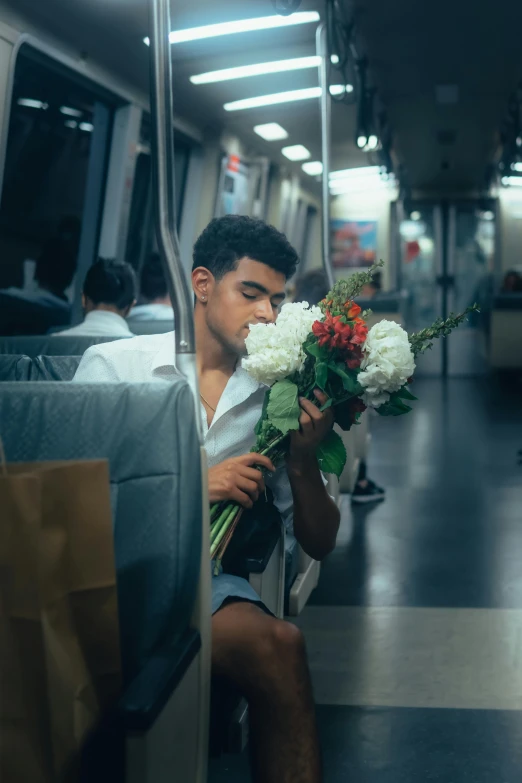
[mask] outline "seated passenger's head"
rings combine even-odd
[[[85,278],[82,301],[85,312],[88,313],[94,310],[102,310],[114,312],[123,317],[127,316],[135,303],[137,291],[137,286],[135,274],[130,264],[109,260],[99,259],[89,270]]]
[[[275,321],[279,307],[285,296],[285,282],[294,274],[298,260],[297,254],[283,233],[259,219],[243,216],[230,215],[212,220],[196,242],[193,255],[192,283],[196,299],[195,319],[204,319],[210,332],[225,349],[237,354],[243,354],[250,324],[261,322],[266,323]]]
[[[36,281],[41,288],[52,293],[61,298],[65,299],[65,291],[70,285],[74,276],[76,264],[76,257],[64,251],[62,244],[58,240],[52,239],[46,242],[37,261],[34,276]]]
[[[307,302],[311,305],[316,305],[327,295],[329,288],[325,272],[321,269],[318,269],[309,271],[297,279],[294,297],[294,301],[299,302]]]
[[[140,281],[140,296],[144,303],[159,304],[165,304],[170,305],[170,299],[168,295],[167,283],[165,277],[160,257],[158,253],[151,253],[145,261],[141,274]]]
[[[502,286],[502,291],[511,293],[520,292],[522,291],[522,277],[516,270],[510,270],[505,274]]]

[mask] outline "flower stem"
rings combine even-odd
[[[220,528],[213,540],[210,553],[212,558],[219,546],[219,545],[227,532],[229,526],[233,521],[240,506],[234,505],[232,506],[227,506],[227,514],[223,522],[220,523]]]

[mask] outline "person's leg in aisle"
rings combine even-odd
[[[365,503],[383,500],[385,497],[385,490],[377,485],[372,480],[367,477],[367,466],[365,461],[361,459],[356,485],[352,497],[352,502],[357,503]]]
[[[270,616],[257,606],[246,601],[230,603],[214,614],[212,621],[212,656],[213,672],[230,680],[239,688],[249,702],[250,736],[253,782],[258,783],[318,783],[322,780],[314,702],[303,637],[298,629],[291,624]]]

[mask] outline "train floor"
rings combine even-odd
[[[385,502],[352,508],[347,497],[343,499],[342,525],[336,550],[323,563],[319,585],[297,623],[306,636],[323,750],[325,783],[520,783],[522,772],[522,467],[517,461],[517,451],[522,448],[522,385],[497,379],[418,380],[414,390],[419,398],[414,413],[395,419],[373,418],[369,475],[387,489]],[[250,780],[245,757],[224,757],[210,766],[209,783],[245,783]]]

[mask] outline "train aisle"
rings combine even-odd
[[[393,421],[376,417],[372,421],[371,476],[388,489],[386,502],[353,510],[345,497],[342,526],[336,551],[324,562],[319,586],[297,622],[306,635],[317,703],[327,783],[520,783],[522,762],[522,466],[517,465],[517,452],[522,446],[522,389],[489,380],[454,379],[447,382],[424,379],[414,385],[419,398],[414,413]],[[232,783],[249,780],[245,759],[229,758],[211,767],[210,781]]]

